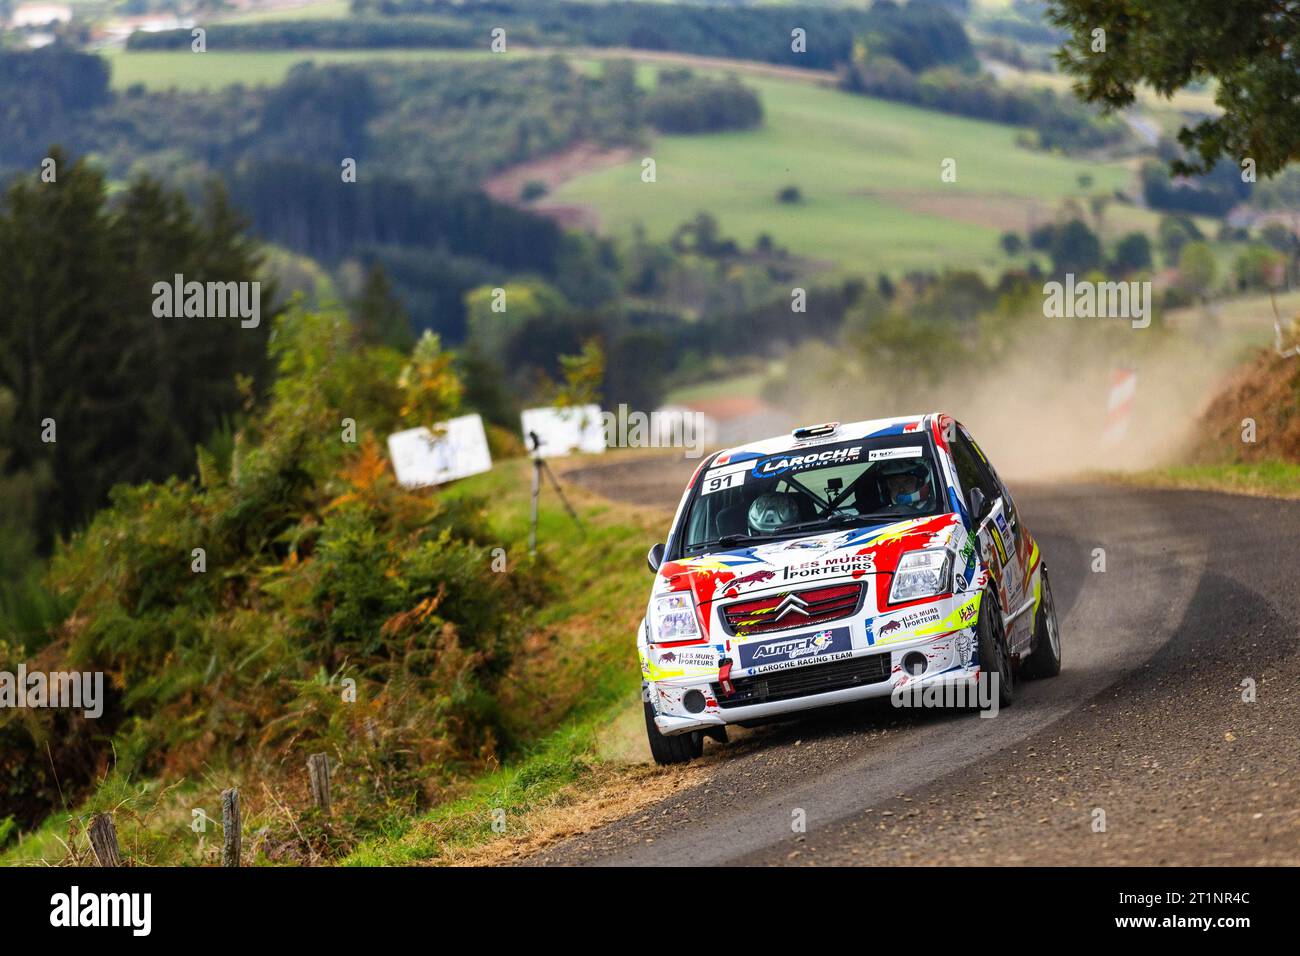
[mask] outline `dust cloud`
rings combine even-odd
[[[1161,328],[1135,329],[1113,320],[1058,320],[1024,321],[1009,346],[983,355],[978,347],[954,370],[924,374],[914,369],[845,357],[845,350],[819,345],[802,347],[787,358],[784,385],[768,398],[776,410],[762,421],[770,435],[808,422],[869,419],[936,411],[951,413],[969,429],[1005,478],[1023,481],[1053,480],[1092,472],[1141,470],[1181,461],[1198,440],[1198,421],[1230,371],[1244,359],[1240,341]],[[1130,399],[1123,403],[1125,373],[1132,373]],[[1111,412],[1112,391],[1120,407]]]

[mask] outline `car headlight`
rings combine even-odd
[[[652,642],[660,643],[700,639],[701,635],[694,607],[689,593],[680,593],[657,598],[651,602]]]
[[[900,560],[894,575],[890,593],[890,603],[899,603],[943,593],[950,590],[951,556],[947,550],[937,549],[908,551]]]

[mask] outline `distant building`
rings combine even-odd
[[[137,32],[151,33],[179,29],[191,29],[197,22],[192,18],[181,18],[167,14],[151,14],[112,18],[104,28],[96,33],[96,37],[106,41],[106,45],[123,45],[132,33]]]
[[[14,28],[35,27],[42,27],[54,23],[66,23],[71,21],[73,14],[71,7],[64,5],[31,3],[21,5],[15,8],[10,20],[10,26]]]

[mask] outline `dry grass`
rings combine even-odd
[[[692,765],[682,768],[658,768],[643,765],[607,766],[594,770],[588,777],[557,792],[548,803],[524,814],[510,818],[507,830],[498,839],[472,847],[448,847],[441,862],[457,866],[493,866],[526,864],[530,856],[565,839],[588,832],[629,815],[700,783],[708,773],[704,767]]]

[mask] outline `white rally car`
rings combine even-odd
[[[701,463],[681,499],[667,542],[653,546],[647,558],[656,580],[638,638],[647,734],[657,763],[681,763],[701,754],[705,735],[725,740],[725,727],[815,708],[946,684],[976,684],[983,670],[1000,707],[1011,702],[1016,671],[1050,677],[1060,672],[1060,642],[1046,567],[1006,488],[965,428],[947,415],[931,415],[805,427],[783,436],[717,453]]]

